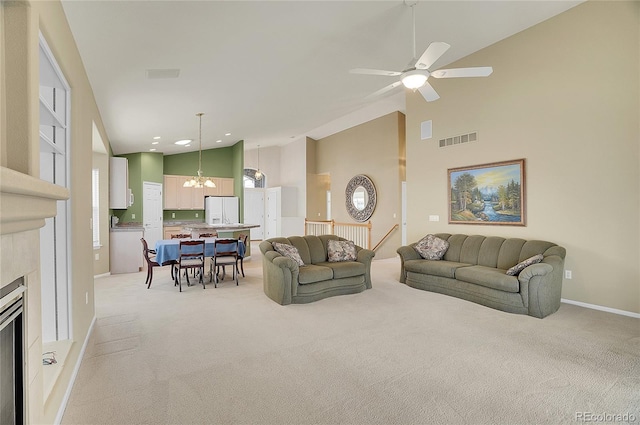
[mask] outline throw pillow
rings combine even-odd
[[[506,274],[512,276],[519,274],[523,269],[530,265],[535,264],[541,262],[544,258],[542,254],[538,254],[531,257],[521,262],[507,270]]]
[[[415,245],[415,250],[419,253],[422,258],[430,260],[441,260],[445,254],[449,246],[449,242],[429,233]]]
[[[300,256],[299,252],[296,247],[288,244],[273,242],[272,245],[275,251],[282,255],[292,259],[300,266],[304,266],[304,263]]]
[[[355,244],[353,241],[348,241],[328,240],[327,253],[328,251],[328,262],[356,261],[357,257],[357,252]]]

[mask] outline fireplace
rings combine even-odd
[[[25,374],[23,369],[25,350],[24,339],[24,323],[23,306],[24,278],[20,278],[0,288],[0,374],[1,378],[0,383],[0,423],[4,425],[25,424]]]

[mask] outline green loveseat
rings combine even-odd
[[[566,249],[551,242],[513,238],[490,237],[440,233],[434,235],[449,242],[449,247],[441,260],[427,260],[422,258],[414,248],[416,243],[400,247],[397,251],[401,259],[401,268],[400,281],[412,287],[457,297],[500,310],[542,318],[557,311],[560,304],[565,253]],[[541,253],[544,257],[541,262],[524,268],[517,276],[506,275],[506,271],[520,262]]]
[[[372,287],[370,274],[371,262],[374,255],[373,251],[356,246],[357,254],[357,261],[328,262],[327,245],[329,239],[343,241],[347,240],[334,235],[326,235],[316,236],[308,235],[306,236],[292,236],[288,238],[274,238],[263,241],[259,246],[263,256],[263,286],[265,294],[274,301],[282,305],[294,303],[308,303],[332,296],[357,293]],[[272,246],[272,242],[294,245],[298,250],[305,266],[300,266],[295,261],[276,252]]]

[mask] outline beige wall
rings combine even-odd
[[[92,122],[96,123],[103,139],[107,140],[88,79],[60,3],[56,1],[3,3],[4,24],[12,22],[3,29],[4,45],[13,47],[5,52],[2,65],[3,89],[10,87],[16,88],[6,92],[2,99],[6,111],[26,111],[12,121],[18,126],[9,126],[3,132],[2,165],[38,177],[39,152],[38,123],[38,29],[43,34],[71,88],[70,169],[70,236],[70,285],[72,289],[70,305],[74,343],[53,391],[47,400],[29,400],[30,404],[41,402],[45,408],[41,423],[52,423],[57,415],[94,315],[93,289],[94,261],[90,223],[91,211]],[[14,16],[25,18],[19,26],[9,18]],[[26,64],[14,61],[12,56],[29,59]],[[11,118],[7,114],[3,123]],[[10,10],[19,11],[15,16]],[[85,302],[85,295],[90,302]]]
[[[550,240],[567,248],[566,268],[573,271],[573,280],[564,280],[562,298],[636,313],[640,313],[639,235],[640,199],[639,152],[640,2],[595,2],[591,1],[465,58],[450,67],[492,65],[495,71],[489,78],[438,80],[431,82],[442,98],[427,104],[419,94],[407,93],[408,241],[414,241],[428,233],[439,232],[481,234]],[[527,227],[447,224],[447,168],[526,157]],[[478,130],[479,142],[438,148],[437,139]],[[433,139],[420,141],[420,122],[433,119]],[[427,222],[429,214],[441,216],[441,222]]]
[[[318,175],[328,175],[330,180],[332,211],[332,218],[339,222],[354,222],[347,212],[345,204],[345,189],[350,179],[359,174],[365,174],[374,182],[377,194],[377,205],[371,218],[372,226],[372,246],[378,243],[395,224],[400,224],[401,210],[401,187],[398,155],[404,140],[405,116],[398,111],[343,131],[317,141],[316,146],[316,171]],[[376,259],[389,258],[396,255],[396,249],[400,246],[401,230],[396,230],[376,252]],[[311,210],[308,214],[315,215]]]

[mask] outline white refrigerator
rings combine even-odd
[[[221,196],[207,196],[205,199],[205,220],[206,224],[228,224],[239,223],[239,197]]]

